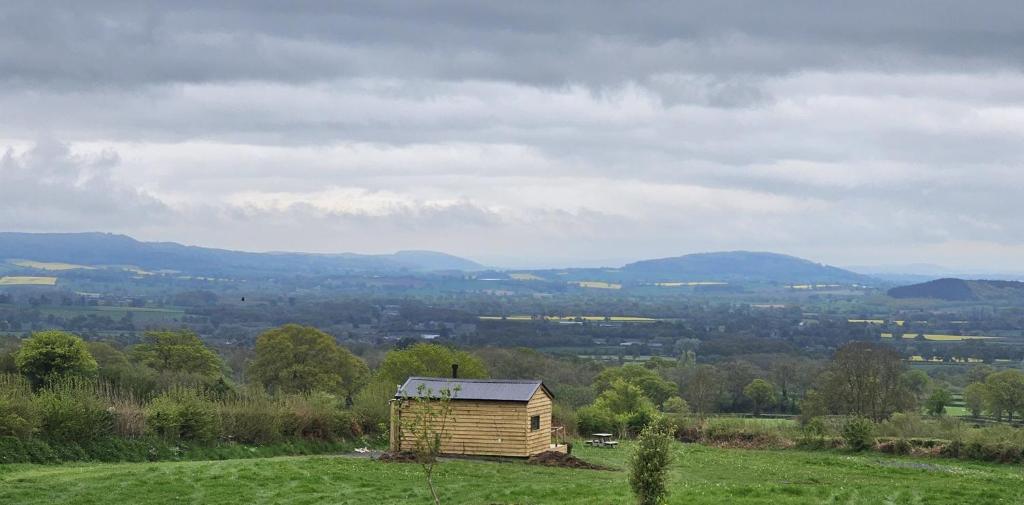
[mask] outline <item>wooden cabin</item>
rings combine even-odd
[[[437,399],[441,390],[453,391],[451,403],[452,412],[445,428],[446,436],[442,439],[441,450],[443,454],[518,457],[527,457],[547,451],[565,452],[566,446],[552,444],[552,408],[553,396],[541,381],[410,377],[398,390],[391,404],[391,451],[413,451],[414,441],[407,427],[402,427],[402,418],[411,419],[420,393],[433,399]]]

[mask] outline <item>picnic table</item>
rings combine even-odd
[[[614,435],[610,433],[593,433],[592,435],[593,439],[588,441],[587,443],[595,447],[616,448],[618,444],[618,441],[611,439]]]

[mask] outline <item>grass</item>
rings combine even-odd
[[[20,267],[51,271],[63,271],[79,269],[86,269],[91,270],[96,268],[90,266],[67,263],[55,262],[43,262],[28,260],[13,260],[9,262]]]
[[[622,284],[618,283],[612,283],[600,281],[574,281],[569,284],[574,284],[582,288],[601,289],[606,289],[617,290],[622,288]]]
[[[183,309],[169,308],[144,307],[100,306],[49,306],[40,308],[40,312],[44,315],[51,315],[58,317],[71,318],[77,316],[106,316],[116,320],[122,318],[131,313],[135,322],[142,324],[159,324],[177,322],[184,314]]]
[[[510,273],[509,277],[514,280],[525,281],[543,281],[547,279],[541,277],[531,273]]]
[[[544,316],[543,319],[547,321],[564,322],[573,322],[579,320],[594,322],[609,321],[613,322],[634,323],[648,323],[661,321],[659,319],[646,317],[632,316],[599,316],[595,315],[575,316]],[[483,320],[496,320],[517,321],[532,321],[535,317],[528,315],[510,315],[508,316],[479,316],[478,319]]]
[[[346,457],[305,456],[250,460],[117,464],[78,464],[59,466],[12,465],[0,468],[0,503],[38,504],[63,503],[84,505],[118,503],[172,504],[191,503],[359,504],[363,503],[426,504],[430,502],[419,467],[413,464],[391,464]],[[1020,503],[1024,498],[1024,479],[1020,467],[827,452],[726,450],[693,445],[675,445],[676,461],[670,472],[670,504],[815,504],[822,503],[869,504]],[[591,505],[632,503],[624,471],[611,472],[538,467],[516,462],[491,462],[452,460],[439,464],[436,480],[445,504],[566,504]],[[624,468],[629,447],[612,450],[583,447],[575,451],[587,461]]]
[[[0,286],[5,285],[56,285],[57,281],[57,277],[33,276],[5,276],[0,278]]]
[[[967,336],[944,334],[923,334],[925,339],[925,340],[938,341],[954,341],[999,339],[1002,337],[984,336]],[[901,337],[904,339],[912,339],[916,338],[918,334],[914,333],[906,333]],[[892,333],[881,333],[881,338],[891,338],[893,337]]]

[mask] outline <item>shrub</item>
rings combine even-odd
[[[395,391],[393,386],[381,380],[375,380],[365,387],[355,396],[353,404],[353,412],[361,425],[364,431],[376,431],[381,424],[387,426],[390,422],[390,406],[388,402],[393,398]]]
[[[40,420],[37,407],[34,403],[30,385],[27,381],[18,376],[10,374],[0,375],[0,436],[15,436],[21,438],[27,438],[39,430]]]
[[[615,416],[609,410],[593,405],[580,408],[576,411],[576,419],[578,431],[585,436],[594,433],[615,431],[617,427]]]
[[[851,450],[860,451],[870,448],[874,442],[873,437],[874,425],[870,420],[860,417],[855,417],[847,420],[843,427],[843,437],[847,445]]]
[[[239,395],[226,399],[219,404],[222,430],[222,434],[226,439],[240,442],[264,444],[278,440],[282,434],[283,417],[280,404],[269,397],[261,391],[247,391]]]
[[[97,394],[95,382],[69,377],[50,384],[36,394],[35,403],[39,411],[41,434],[48,440],[62,444],[74,442],[79,443],[110,435],[113,431],[113,414],[109,411],[103,399]]]
[[[290,395],[284,398],[283,430],[285,434],[290,436],[312,438],[322,440],[334,440],[350,438],[360,433],[352,415],[342,409],[340,399],[330,394],[321,392],[304,394]]]
[[[80,337],[60,331],[46,331],[35,333],[23,343],[15,357],[18,370],[37,386],[49,380],[67,376],[92,376],[96,374],[97,364]]]
[[[167,440],[185,440],[208,441],[215,439],[219,434],[219,421],[215,404],[194,388],[175,388],[151,401],[146,410],[146,423],[148,431]]]
[[[575,436],[577,433],[577,420],[576,411],[570,406],[557,402],[553,404],[552,413],[552,417],[553,425],[562,427],[564,431],[560,434],[566,437]]]
[[[678,396],[674,396],[669,398],[664,402],[663,407],[664,412],[676,414],[689,414],[690,411],[689,406],[685,400]]]
[[[646,426],[640,433],[636,447],[630,458],[630,466],[629,483],[639,505],[656,505],[663,503],[668,494],[666,484],[668,467],[672,459],[672,438],[670,434],[674,429],[659,422]]]

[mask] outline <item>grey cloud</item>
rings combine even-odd
[[[0,226],[10,229],[62,231],[96,227],[99,222],[104,227],[117,229],[153,223],[167,216],[167,209],[161,202],[144,193],[119,183],[111,175],[111,171],[120,161],[116,152],[106,151],[89,156],[81,156],[71,153],[67,145],[51,139],[38,142],[33,148],[19,154],[9,147],[0,161],[0,199],[3,203],[3,212],[0,216]]]

